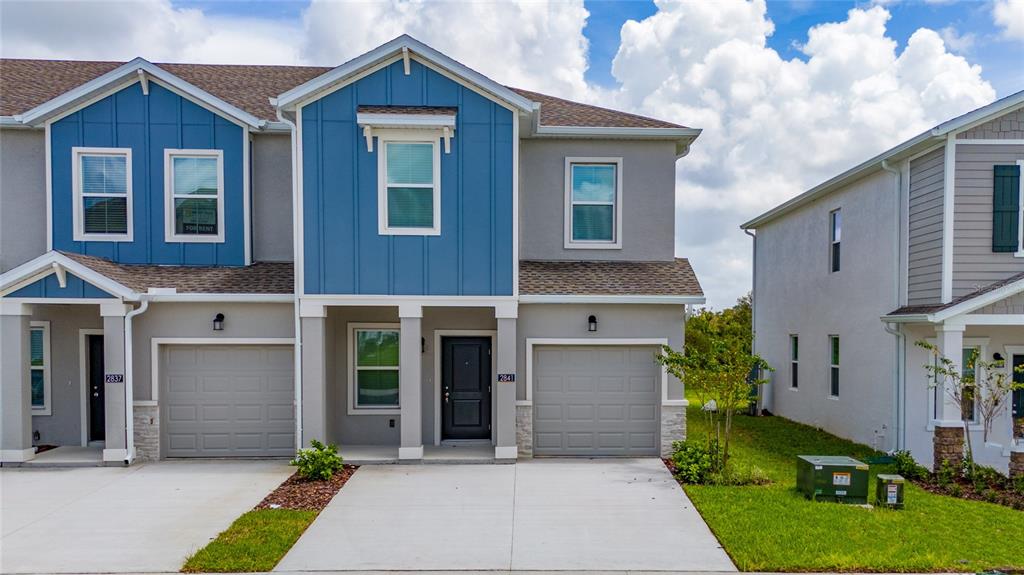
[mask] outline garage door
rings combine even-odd
[[[533,361],[534,381],[534,455],[595,456],[650,456],[659,454],[660,386],[661,371],[654,359],[655,347],[595,346],[546,346],[535,348]]]
[[[289,346],[221,345],[165,345],[160,347],[161,372],[161,444],[164,457],[245,457],[290,456],[295,454],[293,348]]]

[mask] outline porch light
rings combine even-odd
[[[997,352],[993,354],[993,360],[998,362],[1003,360],[1004,359],[1001,353]]]
[[[595,315],[590,315],[588,318],[588,332],[597,332],[597,319]]]
[[[217,313],[213,319],[213,331],[222,331],[223,329],[225,317],[223,313]]]

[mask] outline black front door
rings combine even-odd
[[[88,335],[88,397],[89,441],[100,441],[105,439],[104,374],[104,348],[102,335]]]
[[[491,360],[490,337],[443,337],[442,342],[442,379],[441,383],[442,421],[442,439],[490,439],[491,405]]]
[[[1012,402],[1012,417],[1015,419],[1020,418],[1024,418],[1024,389],[1018,389],[1013,391]],[[1024,372],[1018,370],[1024,363],[1024,355],[1014,355],[1012,358],[1013,376],[1012,374],[1013,381],[1020,383],[1024,382]]]

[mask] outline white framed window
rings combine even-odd
[[[50,323],[46,321],[32,321],[30,325],[30,340],[29,355],[31,388],[31,410],[33,415],[51,415],[51,411],[50,336]]]
[[[132,150],[128,148],[105,148],[73,147],[72,152],[72,173],[74,241],[124,241],[129,242],[133,240],[132,177]]]
[[[349,414],[400,414],[399,391],[400,332],[398,324],[376,324],[354,323],[349,325],[349,362],[351,374],[349,388]]]
[[[829,397],[833,398],[838,398],[840,394],[840,339],[838,335],[829,335],[829,342],[830,379]]]
[[[842,215],[840,209],[831,210],[829,217],[830,223],[830,270],[832,273],[839,272],[841,268],[841,241]]]
[[[790,334],[790,364],[791,371],[790,376],[790,387],[795,390],[799,388],[799,336],[795,334]]]
[[[193,150],[165,149],[164,154],[165,198],[165,242],[224,243],[224,195],[223,150]]]
[[[440,235],[441,188],[440,181],[440,144],[441,132],[432,130],[380,130],[373,133],[379,137],[378,170],[378,197],[379,231],[380,235]]]
[[[961,361],[961,377],[973,377],[975,382],[985,376],[983,369],[976,366],[976,362],[978,358],[984,359],[987,348],[987,339],[965,338]],[[979,423],[978,406],[972,394],[977,390],[976,386],[971,392],[965,393],[961,404],[962,414],[969,423],[974,424]]]
[[[961,375],[973,374],[977,379],[985,376],[983,369],[975,371],[974,366],[968,360],[973,349],[977,351],[977,357],[984,359],[987,355],[989,347],[990,339],[983,337],[971,337],[963,339],[962,345],[961,364]],[[928,407],[929,421],[925,429],[930,431],[934,429],[934,421],[942,419],[942,407],[945,400],[945,394],[933,374],[929,379],[929,386],[932,392],[928,394]],[[964,401],[961,407],[964,413],[969,413],[968,421],[972,430],[981,429],[977,406],[972,402]],[[938,345],[938,341],[935,337],[925,339],[933,345]],[[931,361],[934,366],[938,367],[940,363],[937,357],[933,357]]]
[[[565,165],[564,247],[568,249],[622,249],[621,231],[622,215],[622,158],[582,157],[566,157]]]

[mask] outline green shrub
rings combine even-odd
[[[709,481],[713,468],[713,464],[711,452],[708,447],[700,443],[691,441],[675,441],[673,445],[673,452],[671,459],[675,469],[677,478],[682,482],[688,484],[704,484]]]
[[[1007,479],[1003,475],[993,468],[979,465],[975,465],[973,470],[967,472],[967,478],[973,483],[975,490],[980,493],[989,488],[1001,488],[1007,484]]]
[[[955,483],[957,479],[961,476],[961,471],[959,466],[947,460],[943,460],[936,475],[939,484],[945,487]]]
[[[736,468],[731,466],[722,472],[714,472],[709,475],[706,483],[713,485],[736,486],[759,485],[765,485],[771,483],[771,480],[765,472],[757,466]]]
[[[1024,473],[1015,477],[1012,482],[1012,489],[1016,492],[1020,494],[1024,494]]]
[[[953,497],[960,498],[963,494],[962,488],[959,484],[953,483],[948,486],[947,490],[948,494]]]
[[[925,467],[918,464],[909,451],[905,450],[897,451],[892,454],[894,471],[908,480],[914,480],[921,479],[929,475],[929,470]]]
[[[343,468],[343,459],[338,453],[337,445],[326,445],[313,438],[310,448],[300,449],[290,464],[297,467],[297,471],[300,477],[307,480],[318,480],[323,481],[331,479],[334,473]]]

